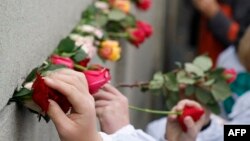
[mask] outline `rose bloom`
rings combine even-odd
[[[227,69],[225,70],[224,70],[223,74],[227,81],[228,84],[229,82],[229,84],[233,82],[233,80],[234,82],[237,77],[237,71],[236,73],[235,69]]]
[[[59,65],[63,65],[69,68],[73,69],[74,68],[74,64],[73,60],[69,59],[71,58],[66,57],[62,57],[58,55],[52,55],[50,59],[51,63],[54,64]]]
[[[141,21],[137,21],[136,23],[137,27],[144,31],[146,37],[150,37],[153,33],[153,30],[151,25],[145,22]]]
[[[143,43],[145,39],[145,32],[140,28],[132,28],[134,29],[130,29],[128,30],[129,38],[130,42],[136,46],[136,47],[140,47],[138,46]]]
[[[82,73],[84,73],[88,83],[89,89],[90,94],[94,94],[95,93],[108,82],[110,81],[111,77],[109,70],[110,69],[104,68],[102,67],[98,65],[99,66],[95,66],[91,67],[90,65],[91,70],[87,70]]]
[[[129,13],[130,9],[131,9],[131,5],[130,0],[110,0],[109,3],[114,7],[126,13]]]
[[[107,41],[103,41],[101,44],[101,46],[98,52],[98,53],[101,57],[101,58],[112,61],[116,61],[120,59],[121,49],[119,46],[119,42],[112,40],[105,40]]]
[[[152,0],[137,0],[137,3],[136,4],[139,9],[143,10],[147,11],[146,10],[150,9],[150,8],[152,4]]]
[[[43,78],[42,78],[40,74],[37,74],[36,79],[32,87],[33,88],[33,92],[32,99],[42,110],[42,111],[46,113],[48,111],[49,105],[49,101],[47,100],[51,99],[58,103],[58,104],[65,113],[67,113],[69,110],[71,106],[71,105],[67,99],[66,98],[66,97],[61,94],[57,91],[48,87],[45,83]]]
[[[100,1],[96,1],[98,2],[95,2],[95,7],[105,11],[106,10],[110,9],[109,8],[109,7],[108,3]]]

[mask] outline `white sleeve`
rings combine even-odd
[[[224,131],[223,132],[224,124],[224,120],[219,117],[215,115],[211,115],[211,122],[210,126],[206,129],[200,132],[197,137],[196,141],[223,141],[224,139],[224,133],[223,135]]]
[[[166,140],[164,138],[166,129],[167,119],[168,118],[164,117],[159,119],[158,119],[151,122],[147,125],[146,129],[146,133],[150,135],[156,139],[158,141],[162,141]]]
[[[227,125],[234,124],[250,124],[250,101],[249,103],[250,97],[250,91],[247,92],[237,99],[236,103],[235,103],[231,113],[229,116],[231,120],[232,121],[230,121],[226,123],[221,122],[217,116],[215,116],[211,117],[212,121],[211,125],[205,130],[199,133],[197,140],[198,141],[223,141],[224,139],[224,134],[223,136],[224,130],[224,124],[229,124]]]
[[[141,130],[136,130],[132,125],[128,125],[124,127],[116,132],[116,133],[109,135],[106,134],[101,132],[100,134],[103,140],[104,141],[156,141],[156,140]]]

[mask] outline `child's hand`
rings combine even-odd
[[[130,123],[129,119],[128,102],[127,98],[121,94],[118,90],[111,85],[110,84],[106,84],[103,88],[102,90],[93,95],[95,99],[95,104],[97,115],[99,119],[101,126],[101,130],[106,133],[111,134],[122,128]]]
[[[198,133],[199,133],[201,129],[205,124],[207,120],[206,119],[207,116],[204,116],[207,114],[203,114],[199,120],[195,122],[190,116],[188,116],[183,119],[185,121],[183,121],[187,129],[187,131],[183,131],[183,129],[178,121],[178,117],[176,115],[172,115],[168,117],[168,123],[166,129],[166,137],[168,140],[169,141],[195,141]],[[183,111],[185,106],[188,106],[202,109],[201,105],[194,101],[188,100],[182,100],[171,110],[176,111]]]
[[[93,97],[89,94],[87,82],[83,73],[81,73],[68,69],[64,69],[51,74],[45,78],[45,83],[50,87],[58,91],[66,97],[72,105],[72,111],[68,116],[63,112],[57,103],[51,100],[49,107],[48,114],[54,123],[58,132],[59,136],[62,141],[102,141],[98,134],[96,127],[95,110],[94,101]]]

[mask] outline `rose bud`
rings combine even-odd
[[[32,87],[33,89],[33,93],[32,98],[35,103],[42,109],[42,111],[46,113],[48,111],[49,105],[49,101],[47,100],[51,99],[58,103],[58,104],[65,113],[67,113],[71,106],[71,105],[67,99],[66,98],[66,97],[61,94],[57,91],[48,87],[45,83],[43,78],[42,78],[40,74],[37,74],[36,79]]]
[[[95,93],[108,82],[110,81],[111,77],[110,72],[109,74],[109,69],[101,67],[94,67],[97,69],[93,70],[89,70],[82,72],[84,73],[88,83],[89,89],[90,94],[94,94]]]
[[[119,46],[119,42],[111,40],[105,40],[107,41],[103,41],[101,44],[101,46],[98,52],[98,53],[101,57],[102,58],[106,60],[115,61],[116,61],[120,59],[121,49]]]
[[[109,2],[113,7],[118,9],[126,13],[129,13],[131,5],[129,0],[110,0]]]
[[[62,57],[58,55],[52,55],[50,59],[51,63],[54,64],[59,65],[63,65],[69,68],[73,69],[74,68],[74,64],[73,60],[69,59],[71,58],[66,57]]]
[[[153,30],[151,25],[145,22],[142,21],[138,21],[136,22],[137,28],[139,28],[144,31],[146,37],[149,37],[153,34]]]
[[[90,58],[87,58],[85,59],[80,62],[79,61],[79,65],[84,66],[82,67],[87,67],[88,63],[90,62]]]
[[[139,28],[132,28],[134,29],[129,29],[128,31],[129,35],[129,39],[131,43],[135,45],[137,47],[139,47],[140,44],[144,42],[145,38],[145,34],[143,30]]]
[[[147,11],[145,10],[147,10],[151,7],[152,3],[152,0],[137,0],[136,6],[140,9],[143,10]]]
[[[226,69],[225,71],[224,69],[223,76],[226,78],[227,82],[228,84],[229,82],[229,84],[233,82],[237,77],[237,71],[236,73],[235,69]]]

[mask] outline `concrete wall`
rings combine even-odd
[[[41,64],[57,45],[60,39],[66,36],[76,24],[80,18],[81,11],[93,0],[34,0],[30,1],[26,0],[0,0],[0,128],[0,141],[57,141],[58,137],[52,123],[46,124],[42,121],[39,123],[36,116],[32,114],[24,108],[13,104],[6,106],[8,99],[12,96],[14,89],[20,85],[28,74],[37,64]],[[139,50],[128,44],[123,49],[123,59],[115,65],[110,63],[106,64],[111,70],[114,84],[122,82],[129,83],[141,80],[149,80],[154,72],[162,68],[164,44],[165,22],[166,0],[155,0],[153,4],[153,8],[147,12],[134,11],[141,20],[147,21],[153,25],[154,29],[154,36],[150,38],[147,42],[143,44]],[[155,104],[153,101],[155,97],[142,93],[136,89],[121,89],[130,100],[130,104],[142,107],[150,107]],[[138,128],[144,128],[153,116],[135,111],[131,111],[131,122]],[[101,62],[97,58],[93,61]]]
[[[133,46],[129,44],[123,48],[123,57],[121,61],[115,66],[116,74],[116,78],[114,81],[117,83],[125,82],[126,83],[132,83],[138,81],[146,81],[151,79],[153,74],[154,73],[159,70],[162,70],[164,54],[167,54],[164,51],[165,32],[165,28],[167,23],[166,21],[167,0],[153,0],[153,4],[151,9],[149,11],[145,12],[135,10],[134,12],[137,15],[138,19],[149,22],[154,28],[154,33],[152,37],[148,39],[145,43],[140,46],[140,49],[138,49]],[[143,93],[138,89],[131,89],[127,88],[125,89],[121,89],[122,91],[129,99],[130,104],[140,107],[147,108],[159,108],[161,105],[159,100],[157,96],[153,96],[148,93]],[[147,123],[155,117],[159,117],[154,115],[131,110],[130,111],[130,115],[132,124],[139,128],[144,129]]]
[[[77,23],[80,19],[80,14],[89,3],[93,1],[90,0],[0,0],[0,128],[1,126],[0,135],[0,141],[54,141],[58,140],[57,133],[56,133],[52,124],[45,124],[44,122],[38,123],[36,117],[28,112],[25,108],[19,108],[14,104],[9,106],[5,106],[12,95],[15,88],[21,84],[26,76],[33,68],[42,63],[58,44],[60,39],[66,36]]]

